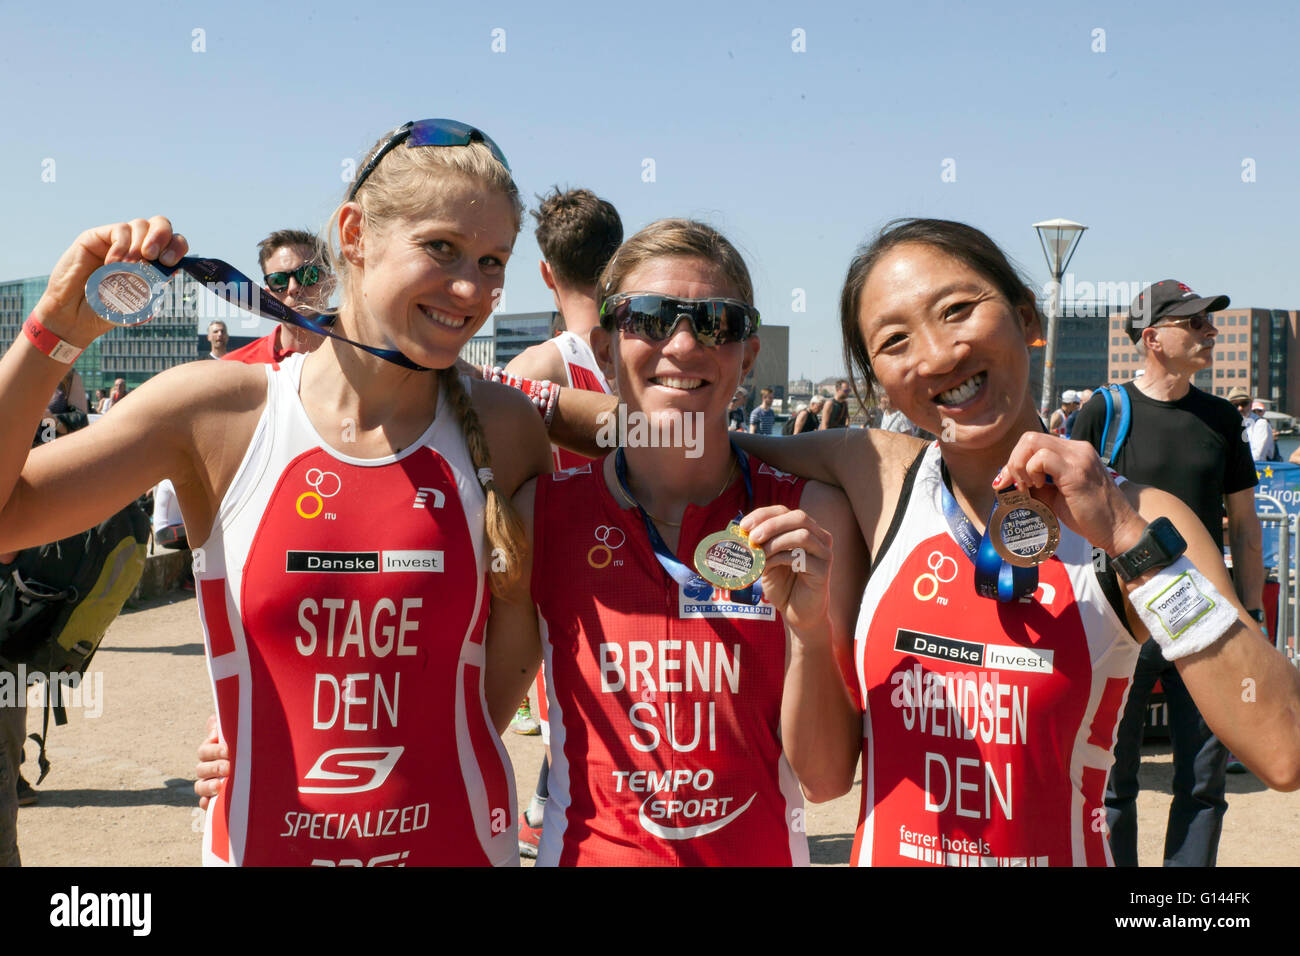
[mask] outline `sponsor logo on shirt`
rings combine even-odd
[[[570,468],[561,470],[552,474],[552,480],[557,481],[563,481],[574,476],[584,474],[590,474],[592,470],[591,463],[589,462]]]
[[[1033,673],[1053,673],[1054,650],[971,642],[899,628],[896,634],[895,651],[977,667]]]
[[[590,567],[599,570],[608,566],[612,563],[616,566],[622,566],[623,561],[614,559],[613,552],[620,548],[625,543],[626,537],[622,530],[613,526],[602,525],[595,528],[593,534],[597,543],[587,552],[587,560]]]
[[[405,749],[401,746],[389,747],[374,747],[357,749],[339,748],[328,750],[321,754],[304,777],[298,789],[302,793],[331,794],[354,794],[376,789],[384,783]]]
[[[419,487],[416,492],[412,507],[414,509],[425,509],[430,506],[429,502],[432,501],[431,508],[440,509],[444,506],[445,496],[441,490],[430,487]]]
[[[286,573],[369,573],[413,571],[418,572],[442,572],[444,568],[444,553],[439,550],[400,550],[353,552],[319,551],[302,551],[288,550],[286,554]]]
[[[305,519],[313,519],[324,513],[324,499],[335,497],[341,489],[341,480],[337,474],[316,468],[306,471],[305,480],[312,490],[302,492],[296,499],[295,506],[297,513]],[[332,513],[326,513],[325,517],[330,520],[336,516]]]
[[[760,463],[757,473],[760,475],[767,475],[772,477],[779,481],[794,483],[798,477],[790,473],[779,470],[765,463]]]

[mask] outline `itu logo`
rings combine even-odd
[[[955,559],[936,550],[929,555],[927,562],[930,572],[919,575],[914,582],[914,595],[918,600],[927,601],[934,599],[938,593],[940,583],[948,583],[955,579],[958,569]],[[939,603],[946,604],[946,598],[940,598]],[[923,593],[923,586],[927,589]]]
[[[625,541],[625,534],[621,529],[610,526],[600,525],[594,531],[594,537],[598,543],[589,550],[587,558],[590,567],[599,570],[608,566],[612,563],[616,566],[622,566],[622,560],[613,560],[613,552],[622,546]]]
[[[324,511],[324,499],[334,497],[341,489],[341,481],[337,474],[316,468],[307,470],[305,477],[306,482],[313,490],[305,491],[298,496],[295,506],[298,514],[305,519],[314,519]],[[325,516],[332,519],[334,514],[330,513]]]

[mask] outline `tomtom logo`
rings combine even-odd
[[[322,753],[313,766],[304,776],[304,781],[317,782],[316,786],[299,785],[298,791],[302,793],[339,794],[358,793],[376,789],[383,784],[403,752],[404,746],[356,749],[336,748]]]

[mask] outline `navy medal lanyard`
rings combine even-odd
[[[706,601],[712,595],[714,587],[676,557],[666,544],[651,518],[631,492],[627,482],[627,466],[624,448],[620,446],[615,454],[615,473],[621,489],[629,501],[633,503],[644,522],[655,556],[667,574],[676,582],[687,597],[699,601]],[[731,447],[736,456],[745,487],[747,508],[752,508],[753,498],[752,483],[746,453],[732,442]],[[756,604],[761,596],[761,580],[743,590],[730,592],[733,600],[739,603]],[[742,511],[735,520],[739,521],[744,515]]]
[[[957,503],[948,483],[950,479],[945,465],[941,463],[942,477],[942,508],[952,536],[974,565],[976,591],[980,596],[1007,603],[1031,596],[1038,587],[1038,568],[1011,565],[998,554],[993,545],[990,533],[993,529],[992,511],[983,536],[977,534],[973,524]],[[999,507],[995,501],[994,512]]]
[[[122,262],[106,265],[92,273],[86,284],[87,302],[98,315],[118,325],[137,325],[150,320],[161,310],[167,286],[175,271],[183,271],[202,283],[210,292],[226,302],[264,318],[287,323],[323,336],[339,340],[401,367],[422,371],[431,370],[412,361],[396,349],[374,347],[362,344],[335,333],[315,319],[301,314],[286,306],[233,266],[220,260],[184,256],[175,266],[167,266],[158,261]],[[244,289],[250,290],[249,301],[242,301],[239,292]]]

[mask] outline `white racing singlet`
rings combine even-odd
[[[1040,585],[1032,598],[1006,604],[976,595],[973,564],[950,534],[944,514],[938,443],[926,449],[913,483],[905,484],[896,515],[864,594],[854,644],[860,695],[864,702],[862,812],[852,855],[853,865],[1023,866],[1113,865],[1105,832],[1103,795],[1116,734],[1139,651],[1095,577],[1091,544],[1062,525],[1057,555],[1039,567]]]
[[[565,367],[566,377],[564,384],[571,388],[606,394],[613,394],[609,384],[595,359],[594,354],[587,340],[573,332],[565,331],[550,340],[560,352]],[[540,725],[544,744],[550,745],[549,710],[544,668],[538,671],[536,686],[538,706],[537,715]],[[560,471],[588,464],[599,459],[591,459],[552,444],[554,470]]]
[[[559,350],[565,367],[566,380],[563,384],[571,388],[607,394],[611,394],[610,386],[595,359],[593,351],[586,340],[574,333],[565,331],[550,340]],[[552,445],[556,471],[581,465],[593,460],[554,445]]]
[[[269,373],[267,404],[194,568],[221,731],[231,753],[231,773],[209,808],[203,846],[205,864],[349,866],[517,864],[514,780],[507,755],[490,721],[483,695],[483,642],[488,601],[484,556],[483,498],[452,404],[440,396],[436,417],[421,437],[398,454],[376,459],[356,459],[331,448],[310,423],[297,394],[304,356],[292,355]]]

